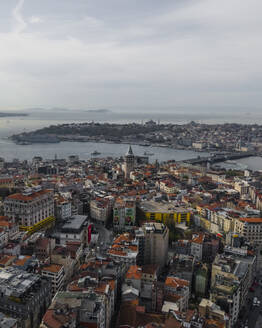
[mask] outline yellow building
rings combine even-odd
[[[211,222],[208,220],[202,217],[200,219],[200,223],[201,227],[208,231],[210,231],[211,227]]]
[[[145,202],[141,202],[139,207],[143,212],[145,216],[148,220],[152,220],[166,224],[169,223],[174,223],[174,225],[185,223],[186,225],[190,225],[191,223],[191,214],[192,214],[190,210],[182,207],[178,207],[173,205],[169,203],[158,202],[152,201],[143,201]]]
[[[0,188],[13,188],[14,186],[14,182],[13,178],[7,177],[1,177],[0,180]]]

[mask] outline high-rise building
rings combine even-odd
[[[143,227],[136,231],[136,235],[139,245],[144,246],[141,248],[139,247],[140,252],[139,253],[139,258],[143,261],[139,261],[139,263],[148,264],[155,264],[162,268],[165,264],[167,259],[168,249],[169,234],[169,230],[164,224],[155,222],[151,222],[143,225]]]
[[[134,170],[135,162],[135,157],[133,153],[132,147],[130,145],[129,148],[125,156],[124,167],[125,177],[126,179],[130,178],[130,172]]]
[[[255,265],[255,257],[240,249],[235,249],[227,247],[225,253],[217,255],[212,265],[210,300],[214,302],[222,308],[230,318],[229,327],[232,327],[236,322],[241,311],[244,307],[246,303],[248,295],[248,290],[252,283]]]

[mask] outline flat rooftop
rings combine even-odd
[[[76,230],[80,230],[85,223],[87,223],[87,216],[83,215],[75,215],[68,219],[67,221],[62,227],[62,231],[69,231]]]
[[[0,328],[12,328],[17,324],[17,320],[14,318],[7,317],[6,315],[1,312],[0,313]]]
[[[163,223],[155,222],[148,222],[143,225],[143,230],[147,233],[148,233],[152,231],[155,233],[163,233],[165,231],[166,227]]]
[[[37,275],[25,272],[27,271],[22,270],[12,267],[7,267],[9,268],[2,269],[0,272],[0,290],[4,295],[18,297],[24,293],[29,289],[37,282],[42,278],[38,275]]]
[[[145,212],[161,213],[185,213],[189,212],[189,210],[183,207],[175,206],[174,204],[161,202],[149,201],[144,201],[140,204],[139,208]]]

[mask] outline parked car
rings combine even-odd
[[[260,306],[260,302],[257,297],[254,297],[253,300],[253,306]]]

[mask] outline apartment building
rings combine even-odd
[[[91,200],[90,203],[90,217],[98,223],[104,225],[106,225],[107,221],[108,220],[111,213],[111,204],[109,199],[102,198],[98,198],[94,200]]]
[[[221,310],[221,308],[216,304],[210,300],[208,299],[202,298],[202,299],[199,305],[199,312],[203,318],[208,318],[206,319],[211,321],[211,319],[214,326],[215,327],[227,328],[228,326],[229,318],[225,311]]]
[[[144,264],[155,264],[159,266],[159,267],[163,267],[166,263],[167,259],[168,247],[169,234],[169,230],[164,224],[155,222],[150,222],[152,223],[147,223],[142,226],[142,230],[144,235],[144,239],[143,244],[144,244],[143,255],[143,259]]]
[[[249,242],[253,245],[262,245],[262,218],[239,218],[234,221],[234,231],[242,236]]]
[[[238,180],[240,181],[236,181],[234,185],[234,189],[238,191],[241,196],[243,195],[247,195],[249,192],[249,183],[247,181],[243,180]]]
[[[217,304],[221,304],[222,309],[226,312],[230,319],[230,328],[236,323],[240,312],[242,308],[245,304],[247,299],[248,289],[250,286],[250,264],[246,260],[242,260],[238,258],[234,258],[231,254],[218,254],[215,259],[212,265],[211,284],[211,288],[210,299]]]
[[[137,264],[138,254],[138,242],[134,236],[129,233],[126,233],[119,235],[113,242],[112,246],[109,248],[108,252],[108,256],[113,259],[120,261],[121,263],[125,263],[129,265],[133,265]]]
[[[69,242],[78,242],[82,244],[86,242],[87,241],[88,221],[88,217],[84,215],[74,215],[67,220],[60,229],[59,234],[58,232],[60,239],[60,243],[61,245],[65,245]]]
[[[71,203],[70,201],[60,197],[56,199],[55,204],[55,215],[57,219],[61,220],[65,220],[71,217],[72,213]]]
[[[169,194],[172,193],[172,194],[177,192],[178,189],[177,188],[175,184],[170,180],[162,180],[164,181],[160,181],[159,186],[160,191],[162,191]]]
[[[216,255],[218,251],[219,247],[219,240],[212,236],[212,235],[205,233],[195,233],[192,235],[191,248],[191,255],[195,257],[196,259],[201,261],[204,260],[207,262],[212,262]]]
[[[106,317],[106,296],[94,292],[93,288],[90,288],[83,293],[81,292],[72,292],[68,291],[64,292],[58,292],[55,296],[51,305],[43,317],[40,328],[55,328],[65,326],[72,328],[82,327],[83,326],[88,327],[107,328],[109,323]]]
[[[40,186],[35,186],[37,187],[25,189],[24,192],[20,193],[13,194],[7,197],[4,202],[4,215],[10,218],[15,222],[18,222],[19,225],[23,227],[32,227],[38,224],[43,221],[49,217],[54,215],[54,205],[53,192],[50,190],[42,190]]]
[[[51,257],[51,263],[57,264],[64,267],[64,281],[68,281],[71,277],[73,273],[75,264],[76,263],[74,259],[71,256],[70,251],[66,246],[62,245],[63,246],[56,246],[52,252]]]
[[[130,230],[135,225],[136,221],[136,205],[135,201],[125,200],[119,198],[116,201],[113,208],[113,222],[114,230],[121,230],[119,231],[126,230]]]
[[[8,243],[8,235],[7,231],[3,230],[5,229],[0,228],[0,249],[4,248]]]
[[[0,312],[0,328],[18,328],[18,321],[14,318],[7,316]]]
[[[42,317],[51,302],[51,284],[49,280],[39,275],[32,274],[16,268],[8,267],[0,271],[0,287],[1,291],[0,300],[0,311],[9,316],[17,319],[19,323],[19,327],[34,328],[38,328]]]
[[[167,277],[165,283],[164,290],[165,298],[169,295],[175,297],[176,299],[176,303],[178,307],[179,311],[185,311],[188,309],[188,305],[190,294],[190,285],[189,281],[185,280],[175,277]]]
[[[191,285],[193,279],[193,275],[195,262],[195,258],[192,256],[180,254],[176,254],[174,257],[171,261],[169,267],[169,275],[171,276],[175,276],[181,279],[183,279],[189,281],[190,285]]]
[[[41,270],[41,275],[50,279],[51,279],[52,285],[52,296],[54,296],[58,290],[59,291],[62,288],[65,276],[64,268],[63,265],[55,264],[51,264],[49,265],[45,265]]]

